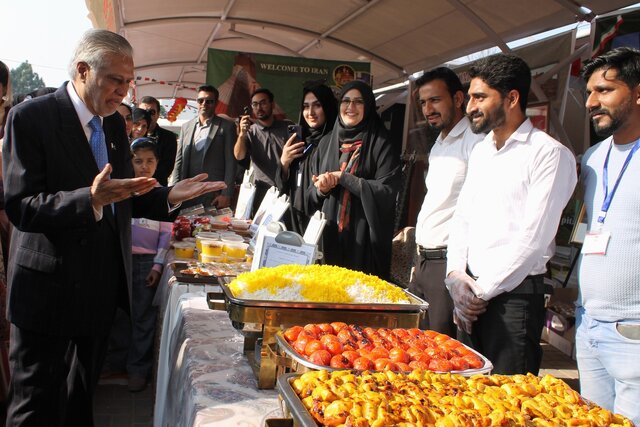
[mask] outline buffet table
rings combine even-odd
[[[220,288],[210,285],[191,285],[164,279],[161,284],[166,287],[166,298],[159,354],[154,421],[155,427],[234,425],[262,427],[266,419],[282,417],[276,390],[258,390],[256,380],[248,361],[243,354],[243,337],[232,327],[227,313],[223,311],[213,311],[208,308],[205,296],[207,291]]]

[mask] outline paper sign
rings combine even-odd
[[[315,259],[315,246],[306,244],[300,246],[296,246],[277,243],[274,237],[266,237],[264,243],[261,254],[259,267],[273,267],[285,264],[291,264],[308,265],[313,263]]]

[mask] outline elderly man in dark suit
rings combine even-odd
[[[170,188],[156,187],[155,178],[133,178],[130,152],[123,118],[114,112],[126,94],[133,77],[133,54],[130,44],[117,34],[102,30],[91,30],[84,35],[76,49],[70,68],[72,79],[55,92],[15,107],[10,112],[3,149],[6,211],[15,228],[10,252],[8,312],[12,337],[10,352],[11,381],[7,425],[35,426],[52,425],[93,426],[92,398],[104,356],[109,330],[118,303],[126,307],[131,291],[131,218],[140,216],[169,221],[172,208],[183,201],[224,187],[223,183],[202,182],[206,174],[183,181]]]
[[[184,205],[202,203],[206,208],[210,205],[220,208],[229,207],[234,193],[234,184],[236,169],[236,163],[233,153],[233,149],[237,136],[235,124],[216,115],[215,110],[219,95],[218,90],[209,84],[198,87],[197,101],[199,115],[182,126],[179,144],[173,174],[170,182],[174,183],[182,179],[188,178],[204,172],[208,174],[210,180],[217,181],[224,181],[228,187],[219,193],[211,193],[190,201]]]

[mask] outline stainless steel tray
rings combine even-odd
[[[283,331],[279,331],[276,335],[276,341],[281,350],[296,363],[312,370],[326,370],[330,372],[340,370],[340,369],[319,365],[313,363],[305,359],[297,353],[295,349],[287,342],[283,335]],[[471,376],[477,374],[487,375],[491,373],[493,366],[490,360],[478,352],[462,343],[461,344],[483,360],[484,364],[482,368],[452,371],[449,372],[453,374],[459,374],[465,376]],[[436,373],[448,373],[443,371],[433,371]],[[301,374],[302,370],[295,370]]]
[[[285,405],[290,414],[284,413],[286,418],[289,414],[293,419],[294,426],[307,427],[318,427],[318,424],[313,417],[304,406],[302,402],[292,387],[291,382],[300,376],[300,373],[287,373],[278,377],[276,386]]]
[[[258,387],[262,389],[275,387],[277,365],[275,360],[269,356],[267,350],[271,344],[275,344],[275,334],[283,328],[297,324],[320,323],[338,321],[374,327],[403,328],[417,327],[421,319],[425,316],[428,306],[426,302],[405,291],[412,302],[411,304],[345,304],[252,300],[235,298],[228,286],[228,282],[220,284],[222,292],[208,292],[206,301],[211,309],[226,311],[234,327],[244,335],[244,353],[250,361],[258,380]],[[263,342],[258,356],[256,353],[256,340],[262,336]],[[247,325],[255,325],[250,334],[247,330]],[[254,363],[257,358],[260,363]]]
[[[224,277],[222,281],[221,287],[227,301],[233,304],[244,307],[284,308],[314,309],[327,310],[370,310],[412,312],[426,311],[428,308],[428,303],[403,288],[403,291],[411,302],[407,304],[388,304],[376,303],[372,304],[364,303],[328,303],[310,302],[288,301],[260,300],[236,298],[233,294],[228,285],[232,279]]]

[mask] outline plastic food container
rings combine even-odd
[[[247,249],[249,245],[245,243],[241,242],[227,242],[223,241],[224,247],[223,245],[223,250],[226,254],[229,260],[234,259],[238,260],[236,262],[243,262],[246,255]]]
[[[230,235],[225,235],[221,237],[222,242],[225,243],[240,243],[244,242],[244,238],[241,236],[234,234],[233,235],[229,234]]]
[[[226,262],[225,256],[224,255],[216,256],[209,256],[201,253],[200,257],[201,262],[206,263],[214,263]]]
[[[215,220],[210,223],[213,228],[219,230],[227,230],[229,225],[227,222],[218,220]]]
[[[183,258],[188,259],[194,257],[195,248],[195,244],[191,242],[176,242],[174,244],[175,254],[177,258]]]
[[[201,254],[209,256],[221,256],[223,251],[223,242],[216,240],[202,240],[201,244],[202,248]]]
[[[233,229],[244,231],[249,229],[250,223],[244,220],[232,220],[231,223]]]
[[[218,240],[219,236],[218,233],[214,232],[201,232],[196,235],[195,239],[196,249],[197,247],[199,253],[202,253],[202,241],[205,240]]]

